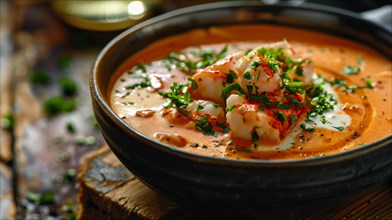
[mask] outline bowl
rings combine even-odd
[[[392,33],[382,27],[347,11],[318,5],[304,4],[295,6],[288,4],[265,5],[259,2],[248,2],[225,2],[194,6],[167,13],[138,24],[120,34],[107,45],[98,56],[93,66],[90,81],[90,87],[94,112],[104,137],[113,152],[126,167],[141,181],[153,189],[179,203],[215,214],[233,216],[261,216],[271,218],[301,215],[328,209],[332,210],[344,205],[373,190],[392,177],[392,135],[357,149],[323,157],[300,160],[268,161],[264,160],[236,160],[203,156],[186,152],[150,139],[122,121],[114,112],[108,103],[109,82],[116,68],[133,54],[159,39],[196,28],[233,24],[273,24],[318,31],[350,39],[367,45],[387,57],[392,58]]]

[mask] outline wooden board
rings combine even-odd
[[[136,179],[117,159],[107,146],[103,146],[102,148],[87,155],[81,162],[79,169],[78,181],[80,185],[80,189],[78,197],[79,219],[128,219],[132,217],[138,219],[216,219],[216,216],[212,217],[206,214],[179,205],[155,192]],[[305,216],[299,219],[378,219],[385,220],[392,219],[392,179],[376,191],[362,198],[356,202],[333,212],[321,212],[314,216]]]

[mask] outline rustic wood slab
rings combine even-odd
[[[212,217],[200,212],[183,207],[164,197],[147,187],[132,175],[119,161],[106,145],[101,148],[87,155],[82,161],[79,168],[78,180],[80,187],[78,198],[79,219],[127,219],[131,218],[142,219],[216,219],[216,216]],[[333,212],[322,212],[313,216],[305,216],[301,219],[378,219],[384,220],[392,219],[392,180],[390,180],[376,191],[362,198],[356,202]]]

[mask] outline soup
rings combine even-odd
[[[149,137],[190,152],[215,157],[224,157],[236,159],[297,159],[323,156],[357,148],[392,134],[392,99],[391,95],[392,77],[391,62],[366,46],[341,38],[315,32],[284,27],[261,25],[211,27],[207,29],[199,29],[160,40],[135,54],[116,70],[110,92],[110,105],[119,117],[141,133]]]

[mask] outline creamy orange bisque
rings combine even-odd
[[[117,69],[110,91],[110,103],[115,112],[128,124],[147,136],[190,152],[216,157],[225,157],[237,159],[297,159],[323,156],[357,148],[392,134],[392,70],[391,61],[363,45],[333,36],[309,31],[273,26],[250,25],[242,26],[212,27],[208,29],[199,29],[167,38],[152,44],[131,57]]]

